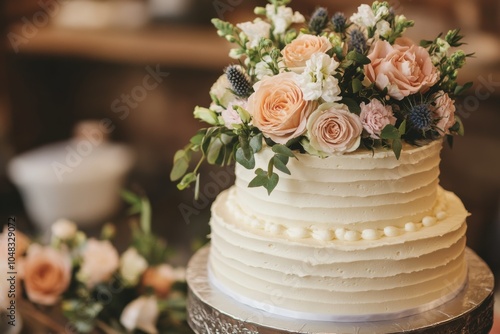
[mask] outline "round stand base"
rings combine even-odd
[[[208,245],[196,253],[190,261],[187,271],[187,282],[189,287],[188,306],[188,321],[192,329],[199,334],[220,333],[243,334],[273,334],[296,333],[322,334],[333,333],[430,333],[434,334],[447,333],[460,333],[481,334],[488,333],[493,324],[494,282],[493,274],[485,263],[470,249],[466,249],[466,256],[469,268],[469,277],[468,284],[458,296],[449,302],[429,311],[416,315],[389,321],[354,323],[313,322],[281,317],[243,305],[225,295],[209,283],[207,266],[210,249]]]

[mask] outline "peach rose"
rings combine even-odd
[[[442,134],[449,134],[449,128],[453,126],[456,122],[455,118],[455,114],[456,108],[453,100],[449,96],[448,94],[443,91],[439,91],[434,95],[435,101],[435,105],[431,108],[434,118],[438,120],[436,127]]]
[[[283,59],[284,62],[287,67],[294,72],[301,73],[305,67],[308,60],[316,53],[325,53],[333,47],[329,40],[325,37],[306,34],[302,34],[290,43],[286,45],[282,51]]]
[[[59,297],[69,286],[71,275],[71,260],[69,255],[49,247],[43,247],[34,243],[28,250],[24,265],[24,280],[26,292],[30,300],[36,303],[46,305],[53,305],[58,301]]]
[[[297,137],[303,134],[306,129],[307,118],[317,106],[316,101],[304,101],[303,92],[297,83],[299,74],[291,72],[285,72],[272,77],[265,78],[254,85],[254,93],[249,97],[247,106],[249,113],[253,116],[252,124],[262,131],[265,136],[270,138],[277,143],[284,144],[289,140]]]
[[[311,145],[314,149],[327,154],[342,153],[351,152],[355,150],[359,147],[363,128],[359,116],[350,112],[346,105],[337,103],[324,103],[317,108],[310,116],[307,125],[308,137]]]
[[[388,95],[400,101],[405,97],[418,92],[425,92],[439,80],[439,73],[437,69],[433,64],[428,52],[425,48],[413,44],[409,39],[401,39],[396,40],[396,44],[392,45],[386,41],[379,40],[375,42],[368,57],[372,62],[365,66],[365,72],[367,79],[373,83],[381,90],[388,88]]]
[[[365,130],[369,133],[371,138],[378,139],[381,132],[386,125],[390,124],[395,125],[396,119],[393,114],[392,107],[390,106],[384,106],[380,101],[376,99],[372,99],[369,104],[361,103],[360,107],[361,107],[360,119],[363,126]]]
[[[146,288],[152,288],[157,296],[161,298],[167,297],[174,283],[178,280],[178,276],[175,269],[171,266],[167,264],[163,264],[158,266],[148,268],[144,273],[142,279],[142,286]]]
[[[113,274],[119,267],[119,256],[117,251],[108,240],[102,241],[91,238],[93,239],[89,239],[82,254],[83,259],[78,276],[79,280],[85,283],[87,287],[92,288],[97,284],[109,280]]]

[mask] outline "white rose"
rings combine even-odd
[[[136,285],[139,281],[141,274],[147,269],[148,265],[146,259],[139,254],[135,248],[131,247],[125,251],[122,255],[120,259],[120,267],[119,271],[124,280],[130,285]]]
[[[65,219],[60,219],[53,223],[51,227],[52,235],[57,238],[63,240],[70,240],[74,238],[77,232],[77,225],[73,222],[69,220]]]
[[[253,22],[248,22],[237,24],[237,27],[241,29],[244,34],[248,37],[249,41],[246,48],[256,48],[259,44],[260,40],[263,38],[270,38],[271,25],[264,21],[258,19]]]
[[[156,326],[159,314],[158,304],[156,298],[153,296],[141,296],[128,304],[124,309],[120,317],[120,322],[127,330],[131,332],[137,329],[141,330],[149,334],[154,334],[158,333]]]

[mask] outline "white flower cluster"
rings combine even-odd
[[[340,96],[341,90],[338,84],[338,79],[334,77],[339,64],[334,58],[324,53],[315,53],[306,63],[306,67],[303,73],[300,75],[298,83],[304,95],[304,100],[308,101],[317,100],[321,98],[326,102],[333,102],[338,101],[342,98]]]
[[[386,19],[389,14],[389,9],[386,4],[382,4],[374,9],[370,5],[363,4],[358,7],[358,12],[353,14],[350,18],[351,22],[362,28],[367,29],[375,29],[376,34],[384,38],[387,38],[391,35],[392,31],[390,23]]]
[[[291,7],[281,6],[276,7],[276,6],[272,4],[267,4],[265,10],[266,8],[266,15],[272,22],[274,27],[273,34],[277,35],[284,34],[291,24],[296,23],[302,23],[306,21],[303,15],[296,11],[294,12]]]

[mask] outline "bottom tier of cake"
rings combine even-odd
[[[422,312],[435,307],[453,298],[466,285],[467,267],[464,255],[467,212],[458,198],[452,193],[439,189],[439,214],[422,222],[400,227],[392,227],[376,236],[348,240],[344,238],[346,231],[326,231],[332,238],[317,238],[274,230],[270,231],[263,222],[255,222],[256,217],[246,217],[234,202],[232,195],[233,189],[229,189],[219,196],[212,208],[211,233],[212,244],[209,262],[210,277],[214,284],[225,293],[241,302],[274,314],[304,319],[346,322],[372,321],[392,319]]]

